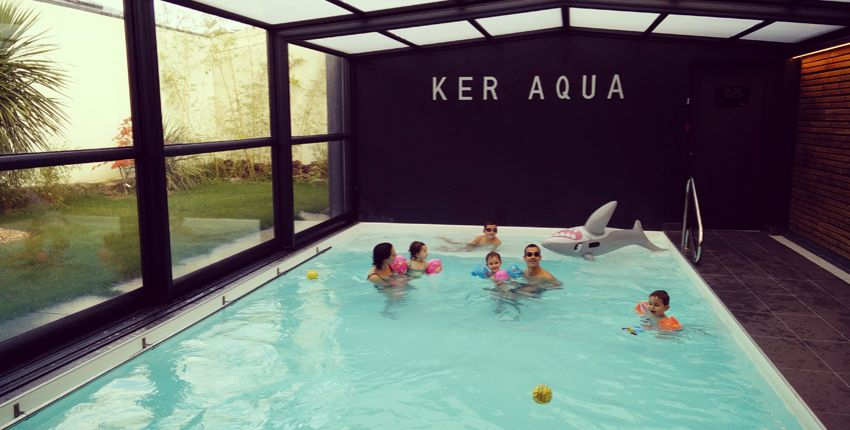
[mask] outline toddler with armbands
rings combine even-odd
[[[495,251],[490,251],[485,257],[486,266],[478,266],[473,270],[472,275],[482,278],[489,278],[497,282],[503,282],[522,275],[522,270],[514,264],[507,270],[501,269],[502,261],[500,254]]]
[[[650,319],[651,324],[660,330],[669,331],[674,331],[681,330],[682,326],[675,317],[664,315],[669,308],[670,296],[665,290],[657,290],[650,293],[648,300],[638,303],[635,308],[635,312]]]
[[[409,245],[410,259],[408,262],[403,256],[397,256],[391,266],[394,272],[407,275],[412,278],[418,278],[425,274],[431,275],[442,272],[441,260],[437,259],[433,259],[427,262],[428,250],[427,245],[420,241],[414,241]]]

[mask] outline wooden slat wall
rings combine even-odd
[[[802,58],[800,78],[799,104],[790,210],[789,229],[815,242],[845,258],[850,259],[850,45],[840,48]]]

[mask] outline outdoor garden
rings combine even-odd
[[[134,160],[119,160],[101,163],[0,171],[0,325],[35,312],[50,312],[64,302],[89,296],[101,301],[140,287],[140,253]],[[211,32],[182,31],[158,29],[165,145],[243,139],[268,136],[269,116],[265,46],[256,46],[256,40],[264,41],[265,33],[256,29],[229,31],[206,18],[203,23]],[[227,252],[238,252],[272,237],[273,217],[270,147],[255,148],[166,158],[165,163],[173,268],[177,277],[185,272],[178,269],[182,262],[214,254],[217,249],[244,241]],[[52,52],[63,49],[43,32],[35,31],[41,14],[17,2],[0,0],[0,155],[76,149],[81,147],[68,139],[69,129],[76,126],[69,112],[76,104],[63,93],[74,80],[64,65],[50,60]],[[294,218],[306,215],[322,218],[329,211],[327,142],[293,148]],[[325,102],[324,71],[305,75],[292,68],[306,67],[305,60],[291,53],[290,84],[294,94],[320,103],[301,103],[302,109],[293,113],[293,128],[305,133],[323,133],[325,111],[314,107]],[[95,142],[95,147],[133,146],[133,122],[126,113],[113,121],[111,142]],[[186,69],[203,69],[201,74],[186,74]],[[224,257],[219,253],[206,265]],[[246,42],[255,46],[254,51],[245,48]]]

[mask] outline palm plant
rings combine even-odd
[[[38,14],[24,8],[16,1],[0,0],[0,154],[45,151],[50,150],[50,137],[61,133],[67,117],[60,102],[45,93],[61,94],[67,77],[46,55],[56,48],[52,45],[44,42],[44,32],[33,33],[33,28],[38,18]]]

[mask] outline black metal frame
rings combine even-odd
[[[349,204],[345,213],[295,235],[293,225],[293,192],[291,145],[324,141],[342,141],[347,143],[351,135],[346,132],[291,138],[289,99],[287,42],[270,31],[268,25],[195,2],[180,0],[166,0],[172,3],[265,29],[267,34],[270,117],[270,137],[247,140],[164,145],[156,43],[156,27],[153,0],[124,0],[124,14],[132,116],[134,147],[4,155],[0,156],[0,171],[128,159],[136,161],[137,200],[140,241],[142,287],[0,343],[0,394],[19,387],[97,347],[102,340],[116,335],[137,315],[150,315],[192,295],[220,286],[224,280],[234,279],[258,268],[257,262],[285,256],[302,246],[356,222],[355,207]],[[267,241],[176,279],[172,279],[168,205],[165,180],[165,159],[169,157],[261,147],[269,147],[272,154],[272,184],[275,238]],[[343,97],[344,126],[348,127],[349,97]],[[353,180],[347,163],[343,172],[346,181]],[[346,76],[342,88],[349,88]],[[345,162],[350,163],[351,157],[346,155]],[[346,196],[346,202],[351,202],[351,196]]]

